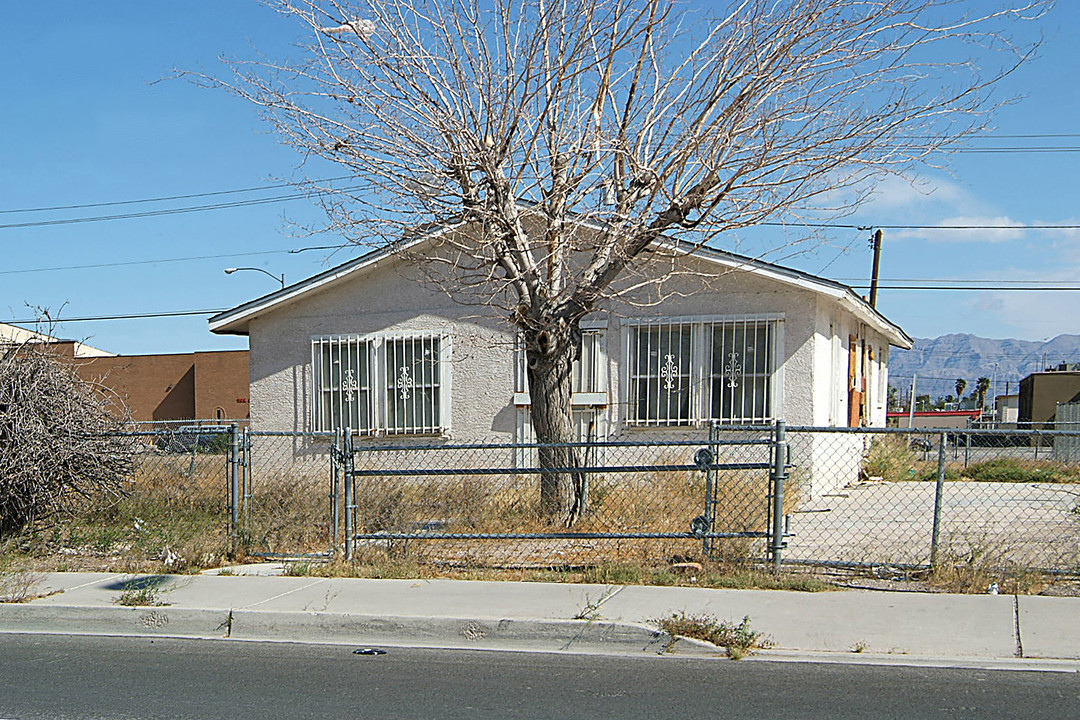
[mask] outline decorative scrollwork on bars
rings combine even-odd
[[[360,387],[356,379],[353,368],[350,368],[346,370],[342,383],[341,388],[345,393],[345,398],[348,402],[352,402],[355,396],[354,393],[360,389]]]
[[[399,372],[397,380],[398,389],[403,400],[408,400],[410,396],[410,392],[414,385],[413,379],[410,374],[408,366],[401,366]]]
[[[734,388],[738,386],[738,381],[744,371],[739,361],[738,355],[735,351],[728,354],[729,360],[724,368],[724,372],[727,377],[727,387]]]
[[[666,354],[665,361],[660,373],[661,377],[664,381],[664,388],[669,391],[674,389],[679,375],[679,366],[675,363],[673,354]]]

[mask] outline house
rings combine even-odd
[[[1021,428],[1053,429],[1056,418],[1058,404],[1080,402],[1080,365],[1070,364],[1062,364],[1040,372],[1032,373],[1019,382],[1018,422]]]
[[[609,301],[582,321],[582,351],[575,367],[573,404],[580,437],[667,435],[715,422],[742,425],[784,419],[793,426],[885,426],[889,346],[911,347],[910,338],[846,286],[798,271],[705,247],[686,248],[673,242],[645,261],[681,270],[665,283],[662,303],[633,295]],[[385,437],[462,442],[530,441],[532,437],[523,359],[505,311],[456,302],[399,253],[377,250],[209,319],[211,332],[248,336],[251,355],[251,419],[256,430],[327,432],[348,426],[363,439]],[[415,254],[441,234],[456,230],[443,226],[412,238],[403,249]]]

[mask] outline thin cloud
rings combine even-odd
[[[896,238],[923,239],[933,242],[948,243],[1002,243],[1020,240],[1026,237],[1025,224],[1006,216],[978,216],[961,215],[946,218],[934,223],[936,227],[894,231],[890,232],[890,237]]]

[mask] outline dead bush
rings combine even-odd
[[[125,417],[110,412],[112,404],[100,387],[86,382],[79,377],[73,361],[60,358],[48,345],[22,344],[0,348],[0,536],[18,533],[31,523],[52,517],[75,501],[94,500],[103,494],[120,495],[134,467],[135,443],[132,438],[115,434],[125,428]]]

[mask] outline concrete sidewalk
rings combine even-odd
[[[1080,598],[953,595],[848,590],[816,593],[717,589],[435,580],[385,580],[241,575],[153,576],[80,573],[49,573],[34,590],[44,596],[25,602],[0,604],[0,632],[37,632],[341,643],[362,647],[386,645],[453,648],[661,654],[666,648],[678,655],[719,655],[720,651],[703,643],[680,640],[670,649],[670,638],[656,630],[652,619],[679,612],[737,622],[748,615],[752,628],[771,637],[775,648],[757,653],[756,658],[1046,669],[1080,671]],[[115,603],[131,581],[149,584],[161,606],[125,607]]]

